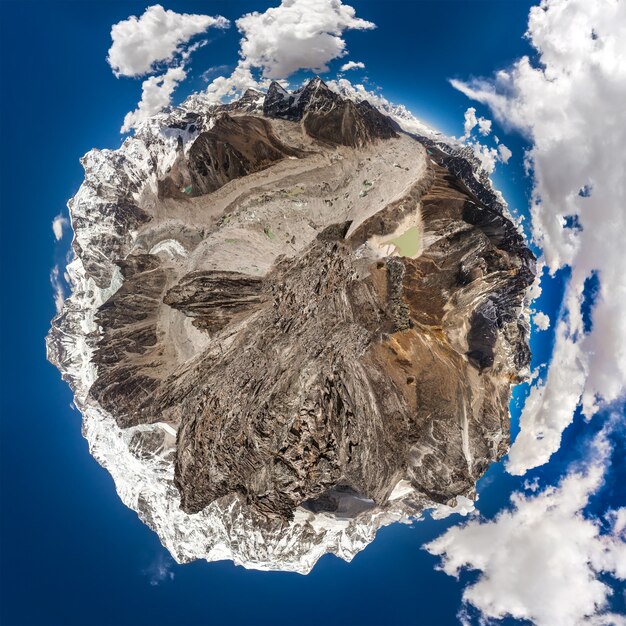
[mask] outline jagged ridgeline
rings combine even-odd
[[[68,268],[74,288],[48,337],[49,357],[73,388],[93,456],[113,474],[119,495],[158,535],[177,561],[231,559],[248,567],[306,572],[328,551],[348,560],[371,541],[380,526],[414,517],[426,508],[474,496],[476,480],[508,450],[510,388],[527,374],[529,356],[525,294],[534,277],[534,259],[483,172],[464,149],[448,145],[435,135],[419,136],[404,133],[397,117],[334,92],[318,78],[291,94],[274,82],[265,94],[251,90],[229,105],[213,105],[194,95],[178,109],[153,117],[116,151],[92,151],[84,157],[85,181],[70,203],[76,256]]]

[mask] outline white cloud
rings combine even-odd
[[[534,494],[539,488],[539,478],[535,476],[532,480],[526,479],[523,484],[524,489],[530,491]]]
[[[432,554],[442,557],[441,567],[446,574],[456,577],[463,569],[480,571],[477,581],[464,589],[463,602],[473,605],[489,620],[508,616],[529,621],[538,626],[572,626],[585,623],[626,624],[625,618],[605,613],[611,588],[599,578],[600,574],[608,574],[620,580],[626,579],[626,513],[623,508],[610,513],[608,518],[613,528],[603,534],[600,521],[586,516],[583,512],[590,497],[602,483],[609,450],[605,436],[602,432],[596,442],[595,458],[584,468],[573,469],[558,485],[533,494],[514,493],[511,497],[511,507],[501,512],[491,521],[476,519],[450,529],[425,547]],[[536,486],[532,483],[528,488],[535,492]]]
[[[481,163],[481,166],[488,174],[492,174],[495,170],[496,164],[499,159],[499,154],[497,149],[488,147],[477,142],[470,142],[475,155]]]
[[[431,512],[432,518],[438,520],[444,519],[454,514],[458,514],[465,517],[474,513],[475,511],[475,502],[464,496],[457,496],[456,501],[454,506],[450,506],[443,504],[437,505]]]
[[[479,117],[477,123],[478,123],[479,131],[482,136],[486,136],[490,134],[492,125],[492,121],[483,117]]]
[[[477,124],[476,110],[474,107],[470,107],[465,111],[464,118],[464,133],[463,138],[469,138],[472,131]]]
[[[229,76],[218,76],[209,84],[206,90],[206,94],[210,101],[217,102],[226,99],[244,91],[249,88],[256,89],[261,89],[269,86],[269,81],[259,81],[254,78],[250,69],[239,64]]]
[[[453,85],[471,98],[488,106],[501,125],[522,131],[533,143],[526,160],[534,176],[534,190],[531,208],[533,237],[543,251],[544,260],[551,274],[561,267],[571,266],[571,276],[564,299],[564,316],[557,326],[553,359],[545,383],[532,388],[521,418],[521,432],[512,446],[507,468],[518,474],[547,461],[560,444],[561,433],[571,421],[579,401],[586,416],[623,396],[626,380],[626,286],[622,271],[626,264],[626,248],[621,240],[626,229],[626,185],[624,180],[626,128],[626,3],[615,0],[544,0],[530,11],[528,37],[540,56],[536,65],[525,56],[508,70],[498,72],[492,80],[452,81]],[[586,335],[581,312],[585,280],[597,271],[601,284],[592,315],[593,329]],[[569,228],[566,216],[576,215],[581,228]],[[592,189],[591,195],[578,193],[584,187]]]
[[[500,161],[507,165],[509,160],[512,156],[512,151],[505,145],[499,142],[498,148],[498,152]]]
[[[202,72],[202,79],[208,83],[213,77],[221,75],[229,70],[231,66],[225,64],[214,66],[208,68]]]
[[[480,162],[482,168],[490,175],[494,172],[498,162],[506,164],[512,155],[511,151],[505,146],[500,143],[497,137],[493,137],[496,147],[489,147],[473,137],[474,130],[477,129],[478,133],[483,137],[487,136],[491,133],[492,127],[492,121],[481,116],[476,116],[476,109],[473,107],[468,107],[464,114],[464,134],[460,138],[460,142],[465,142],[469,145]]]
[[[231,24],[225,17],[194,14],[180,14],[156,4],[147,8],[141,17],[132,16],[113,25],[111,32],[112,44],[109,50],[107,60],[116,76],[140,77],[155,72],[160,64],[170,65],[161,75],[148,77],[142,84],[142,97],[136,110],[126,114],[121,130],[122,133],[127,132],[149,117],[159,112],[171,103],[173,92],[179,83],[186,78],[185,65],[193,52],[207,42],[199,41],[189,45],[191,39],[211,27],[226,28]]]
[[[121,131],[123,133],[128,132],[133,128],[150,117],[158,113],[171,103],[171,97],[173,92],[179,83],[186,78],[186,72],[183,67],[175,67],[167,70],[163,75],[150,77],[145,80],[142,85],[142,97],[136,110],[128,113],[125,117]]]
[[[499,162],[505,164],[508,162],[512,153],[502,143],[496,148],[490,147],[473,140],[468,143],[472,148],[475,155],[481,163],[481,167],[489,174],[491,174],[495,171],[496,165]]]
[[[317,72],[324,72],[328,70],[327,63],[346,54],[346,45],[342,35],[346,29],[373,29],[375,24],[356,17],[354,8],[344,4],[339,0],[283,0],[278,7],[270,8],[263,13],[254,12],[243,16],[235,22],[242,35],[241,48],[241,57],[248,66],[261,68],[264,76],[272,79],[285,78],[300,69],[310,69]]]
[[[111,32],[112,43],[107,59],[116,76],[141,76],[153,72],[156,64],[162,62],[171,63],[177,55],[185,52],[184,46],[190,39],[212,27],[225,28],[229,27],[229,21],[221,16],[211,16],[195,14],[180,14],[170,10],[165,10],[161,5],[154,5],[147,8],[139,18],[132,16],[113,25]]]
[[[533,322],[536,328],[541,331],[545,331],[549,329],[550,325],[550,320],[549,316],[542,312],[538,310],[533,316]]]
[[[58,315],[62,310],[65,298],[65,292],[62,281],[60,277],[60,269],[56,264],[51,271],[50,280],[53,289],[55,308]]]
[[[242,36],[240,44],[240,62],[230,77],[217,77],[207,90],[208,95],[215,99],[226,97],[249,87],[257,88],[265,86],[268,80],[284,79],[300,69],[312,70],[319,73],[328,71],[328,62],[346,55],[346,43],[342,36],[344,31],[349,29],[364,30],[375,28],[375,24],[356,17],[354,8],[337,0],[283,0],[279,6],[270,8],[263,13],[255,12],[244,15],[235,22]],[[264,80],[257,81],[251,72],[259,69]]]
[[[58,214],[52,222],[52,229],[56,240],[59,241],[62,239],[64,232],[65,227],[69,226],[69,220],[62,214]]]
[[[569,338],[567,321],[559,321],[555,329],[555,344],[551,364],[545,377],[545,382],[540,381],[532,387],[525,403],[520,420],[520,430],[511,448],[505,467],[510,473],[519,475],[523,474],[530,468],[539,466],[547,462],[552,454],[560,447],[562,433],[571,422],[585,384],[587,374],[586,369],[579,361],[581,355],[579,346]]]
[[[354,69],[365,69],[365,64],[362,62],[348,61],[348,62],[342,65],[340,69],[342,70],[340,71],[348,71]]]
[[[476,109],[473,107],[469,107],[464,114],[464,134],[461,138],[462,141],[470,138],[473,130],[477,127],[479,132],[482,136],[486,136],[490,134],[492,125],[492,121],[483,117],[476,117]]]

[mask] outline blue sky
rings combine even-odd
[[[118,148],[122,121],[141,96],[141,80],[115,77],[106,61],[112,24],[141,13],[149,2],[86,2],[4,2],[1,7],[1,135],[2,283],[0,382],[2,388],[0,621],[4,624],[456,624],[464,588],[477,579],[477,572],[462,572],[458,581],[434,568],[441,561],[421,547],[460,521],[458,517],[383,528],[376,540],[349,564],[330,556],[324,557],[309,576],[248,571],[227,562],[174,565],[154,534],[117,497],[111,477],[91,457],[80,431],[80,415],[70,407],[71,394],[54,367],[46,362],[44,341],[54,310],[49,274],[55,264],[62,263],[69,246],[69,236],[56,243],[50,225],[82,182],[81,156],[93,147]],[[407,105],[416,116],[448,134],[462,136],[464,111],[471,105],[490,118],[490,111],[451,86],[448,79],[488,76],[526,54],[534,54],[524,36],[531,1],[353,1],[359,17],[376,23],[376,30],[345,32],[349,55],[332,63],[329,78],[347,58],[365,62],[367,71],[349,78],[367,77],[389,100]],[[591,440],[606,421],[603,412],[589,424],[579,412],[564,435],[563,445],[547,464],[522,477],[507,474],[501,463],[491,468],[479,486],[479,511],[489,519],[506,506],[511,492],[537,476],[543,484],[556,484],[571,464],[585,457]],[[507,167],[499,165],[494,179],[515,211],[527,216],[531,185],[522,165],[523,152],[531,144],[510,126],[499,124],[496,114],[493,129],[514,153]],[[176,91],[174,103],[207,85],[201,73],[214,66],[236,66],[239,38],[236,30],[211,33],[211,42],[193,55],[188,79]],[[611,436],[614,462],[607,471],[605,485],[594,494],[588,509],[596,515],[625,503],[624,440],[617,429]],[[175,11],[223,15],[232,20],[252,10],[263,11],[274,3],[229,1],[225,2],[167,2],[164,6]],[[569,269],[562,269],[544,282],[542,295],[535,305],[555,320],[563,310],[562,296],[568,285]],[[533,366],[549,361],[554,343],[554,323],[548,331],[532,334]],[[512,407],[512,430],[515,435],[526,387],[517,388]],[[606,581],[617,590],[610,601],[612,611],[624,612],[623,588],[612,577]]]

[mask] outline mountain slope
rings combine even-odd
[[[524,294],[534,275],[534,260],[492,189],[459,151],[431,138],[415,139],[370,104],[342,97],[316,79],[291,95],[274,83],[265,96],[249,90],[238,103],[207,107],[194,96],[176,110],[152,118],[117,151],[93,151],[84,158],[85,181],[71,203],[75,258],[68,267],[74,290],[48,336],[48,354],[73,388],[93,456],[113,474],[120,497],[152,527],[177,560],[228,558],[249,567],[307,572],[326,551],[349,560],[372,540],[380,526],[417,515],[426,507],[474,495],[476,481],[508,447],[508,406],[511,384],[525,375],[529,359]]]

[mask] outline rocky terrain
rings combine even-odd
[[[93,150],[84,157],[85,181],[69,205],[74,233],[74,258],[67,269],[74,289],[48,335],[48,355],[73,388],[93,456],[111,472],[122,500],[153,528],[177,561],[231,559],[250,568],[308,571],[328,551],[348,560],[372,541],[380,526],[418,516],[423,509],[474,497],[476,480],[508,450],[510,388],[527,374],[529,355],[524,294],[534,278],[534,259],[487,178],[464,148],[446,143],[441,137],[408,134],[398,118],[336,92],[318,78],[291,94],[274,82],[265,94],[251,90],[229,105],[211,105],[194,95],[180,107],[150,119],[116,151]]]

